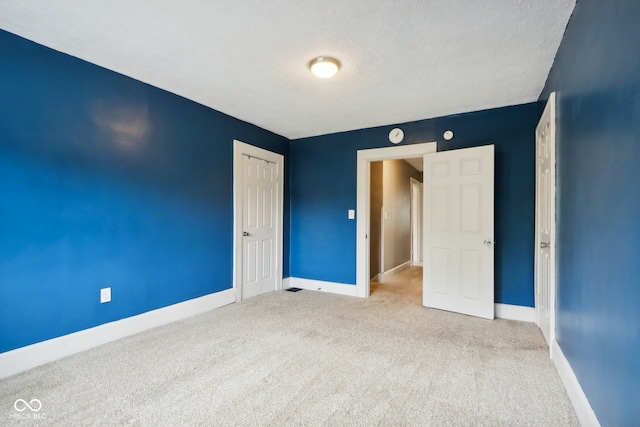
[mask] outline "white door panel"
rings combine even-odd
[[[426,306],[490,319],[494,319],[494,222],[494,145],[428,154],[424,156],[424,245],[423,304]]]
[[[555,141],[555,94],[551,95],[536,130],[536,155],[537,159],[536,180],[536,267],[535,271],[536,279],[536,312],[537,322],[548,344],[553,340],[553,325],[554,287],[555,266],[553,261],[555,245],[554,238],[555,221],[554,217],[555,207],[555,179],[554,175],[555,161],[554,157]]]
[[[242,299],[268,292],[276,289],[276,258],[274,251],[277,230],[274,221],[277,214],[276,210],[277,184],[277,164],[253,157],[243,155],[243,249],[243,270]]]

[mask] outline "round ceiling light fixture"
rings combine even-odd
[[[337,59],[330,57],[323,56],[313,59],[309,64],[311,71],[314,75],[320,78],[329,78],[333,76],[337,73],[340,68],[340,63]]]

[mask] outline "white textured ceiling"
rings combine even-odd
[[[0,28],[34,41],[180,95],[292,139],[309,136],[403,122],[534,101],[539,96],[576,0],[277,0],[0,0]],[[331,55],[342,61],[342,68],[334,79],[316,79],[307,68],[308,61],[319,55]]]

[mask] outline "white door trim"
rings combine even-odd
[[[438,147],[436,141],[418,144],[362,150],[358,150],[357,155],[357,212],[356,217],[357,221],[356,270],[356,295],[365,298],[370,296],[369,265],[369,243],[368,239],[370,223],[370,163],[376,161],[422,157],[426,154],[436,152]]]
[[[411,176],[410,181],[411,227],[411,266],[423,266],[422,257],[422,210],[421,208],[423,203],[422,198],[423,198],[422,183]],[[418,197],[414,197],[414,188],[418,187]]]
[[[243,249],[242,242],[242,213],[241,209],[242,197],[242,173],[243,169],[242,156],[246,155],[263,159],[277,164],[278,174],[277,190],[276,241],[276,290],[282,289],[283,255],[283,216],[284,176],[284,156],[234,139],[233,191],[234,215],[233,237],[233,285],[236,295],[236,301],[242,301],[242,282],[243,262],[242,253]]]
[[[550,317],[550,343],[555,343],[556,301],[555,295],[556,291],[556,261],[555,257],[556,235],[556,157],[555,149],[556,145],[556,93],[552,92],[548,100],[540,120],[549,114],[550,126],[550,140],[549,138],[551,171],[550,176],[550,186],[552,193],[552,197],[553,202],[550,206],[550,253],[549,268],[550,272],[549,289],[549,304],[551,308]],[[540,286],[538,271],[540,240],[538,205],[540,204],[540,193],[539,189],[540,181],[538,163],[540,156],[538,143],[536,137],[536,193],[535,226],[535,259],[534,270],[536,318],[536,324],[540,327],[540,316],[538,296],[538,290]],[[553,358],[554,347],[550,344],[550,357]]]

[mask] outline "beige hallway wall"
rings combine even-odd
[[[422,182],[422,174],[404,160],[388,160],[382,162],[383,200],[382,228],[383,256],[382,272],[386,272],[410,260],[411,254],[411,227],[410,218],[411,208],[410,204],[411,198],[410,177]]]

